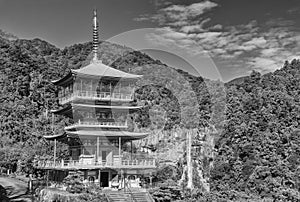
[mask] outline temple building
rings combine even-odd
[[[54,141],[56,146],[57,141],[65,141],[68,145],[70,154],[69,158],[60,160],[56,159],[56,151],[54,151],[54,160],[50,161],[39,161],[37,167],[46,170],[50,173],[49,178],[53,180],[60,180],[66,176],[71,172],[77,171],[81,172],[85,182],[93,183],[97,183],[102,187],[122,186],[122,182],[126,179],[130,182],[132,187],[139,186],[138,181],[139,176],[144,174],[153,172],[156,168],[154,159],[147,158],[147,156],[137,155],[132,152],[132,141],[144,138],[149,134],[146,133],[134,132],[131,122],[130,115],[141,108],[137,103],[135,99],[135,83],[143,76],[128,73],[115,69],[104,64],[98,58],[98,29],[97,14],[94,10],[93,23],[93,57],[91,61],[88,65],[76,70],[70,70],[68,74],[62,78],[52,82],[59,88],[58,97],[59,103],[61,107],[56,110],[52,110],[52,113],[58,116],[65,116],[73,119],[73,124],[69,125],[64,128],[64,133],[51,136],[44,136],[47,140]]]

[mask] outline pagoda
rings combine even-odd
[[[50,136],[44,136],[45,139],[54,141],[55,145],[54,152],[54,159],[51,161],[39,161],[37,167],[48,171],[50,180],[60,181],[70,173],[76,171],[81,173],[85,183],[97,183],[102,187],[110,187],[118,185],[126,179],[131,182],[131,186],[138,186],[139,176],[154,171],[155,167],[155,161],[144,156],[141,159],[132,153],[132,141],[144,138],[149,134],[145,133],[135,132],[129,126],[130,114],[142,107],[137,105],[134,94],[134,84],[143,76],[128,73],[118,70],[104,64],[98,58],[98,27],[97,14],[95,9],[93,19],[93,58],[89,64],[77,70],[71,69],[67,75],[60,79],[52,82],[59,88],[58,97],[60,108],[56,110],[52,110],[52,114],[69,117],[73,120],[73,124],[65,127],[63,133]],[[56,160],[56,141],[63,141],[68,143],[70,155],[68,159]]]

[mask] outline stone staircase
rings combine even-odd
[[[106,194],[107,198],[109,202],[154,202],[154,201],[151,196],[146,190],[137,188],[131,188],[126,191],[126,193],[123,192],[125,191],[107,191]]]
[[[151,196],[150,196],[148,192],[132,192],[132,197],[134,201],[135,202],[154,202],[154,201]]]
[[[107,198],[109,202],[132,202],[130,194],[125,193],[122,191],[107,191],[106,194]]]
[[[132,200],[135,202],[154,202],[154,201],[151,196],[145,189],[135,188],[131,188],[130,187],[129,192],[131,195]]]

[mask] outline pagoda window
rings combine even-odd
[[[80,80],[80,90],[82,93],[83,89],[83,82],[81,78]]]
[[[109,84],[105,84],[104,91],[105,92],[109,92]]]
[[[112,145],[118,147],[119,145],[119,141],[117,139],[113,139],[111,142]]]
[[[90,81],[92,82],[92,92],[95,92],[97,87],[97,82],[94,80]]]
[[[112,114],[111,113],[107,113],[107,119],[112,119]]]
[[[90,89],[90,85],[89,81],[85,80],[83,82],[83,89],[81,90],[85,91],[89,91]]]
[[[97,118],[104,119],[106,118],[106,116],[104,112],[101,112],[97,114]]]
[[[102,92],[110,92],[110,83],[106,81],[102,82],[101,81],[100,90]]]
[[[101,81],[100,80],[98,86],[100,91],[103,91],[103,82]]]

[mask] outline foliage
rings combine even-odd
[[[71,193],[82,193],[85,189],[84,185],[82,184],[83,180],[82,175],[81,177],[80,173],[76,173],[74,174],[69,174],[63,181],[63,182],[67,187],[67,191]]]
[[[263,75],[257,72],[252,72],[249,76],[227,83],[225,93],[221,82],[216,82],[193,76],[181,70],[175,70],[144,54],[126,47],[105,42],[101,42],[99,55],[104,63],[127,72],[144,75],[144,79],[138,82],[136,90],[138,102],[146,107],[132,116],[132,120],[136,123],[137,129],[147,128],[151,131],[162,127],[159,122],[164,119],[163,130],[169,130],[176,127],[187,128],[200,128],[212,125],[217,129],[219,134],[215,138],[215,151],[210,178],[211,193],[207,194],[202,193],[201,189],[195,189],[193,193],[185,193],[191,200],[206,201],[257,201],[261,200],[294,201],[300,200],[299,192],[300,188],[299,168],[300,158],[300,142],[299,135],[300,109],[299,101],[300,97],[300,63],[298,59],[285,63],[282,69]],[[70,70],[79,68],[87,63],[91,57],[92,43],[74,44],[61,50],[50,44],[40,39],[27,40],[21,39],[8,40],[5,36],[0,34],[0,121],[0,167],[8,168],[22,172],[33,172],[33,158],[38,155],[52,158],[53,143],[44,140],[42,136],[63,132],[63,128],[73,121],[63,117],[51,117],[49,110],[59,108],[56,100],[57,90],[51,81],[60,78]],[[176,198],[170,190],[157,190],[157,197],[163,200],[170,200]],[[59,143],[58,148],[58,157],[62,158],[68,155],[65,143]],[[151,113],[159,115],[150,117]],[[225,114],[221,113],[225,107]]]
[[[296,201],[300,200],[298,180],[299,152],[299,133],[295,130],[299,128],[300,116],[299,94],[300,90],[300,74],[299,70],[300,64],[299,60],[293,60],[290,64],[286,62],[283,68],[274,72],[261,76],[258,72],[254,72],[242,82],[227,85],[226,122],[224,131],[219,138],[216,144],[218,153],[214,161],[214,167],[211,177],[211,189],[220,193],[235,189],[235,193],[258,196],[262,199],[270,198],[279,201]]]
[[[169,202],[178,200],[182,200],[181,192],[179,187],[173,186],[162,186],[160,187],[155,188],[151,190],[150,189],[150,193],[153,198],[156,202]]]

